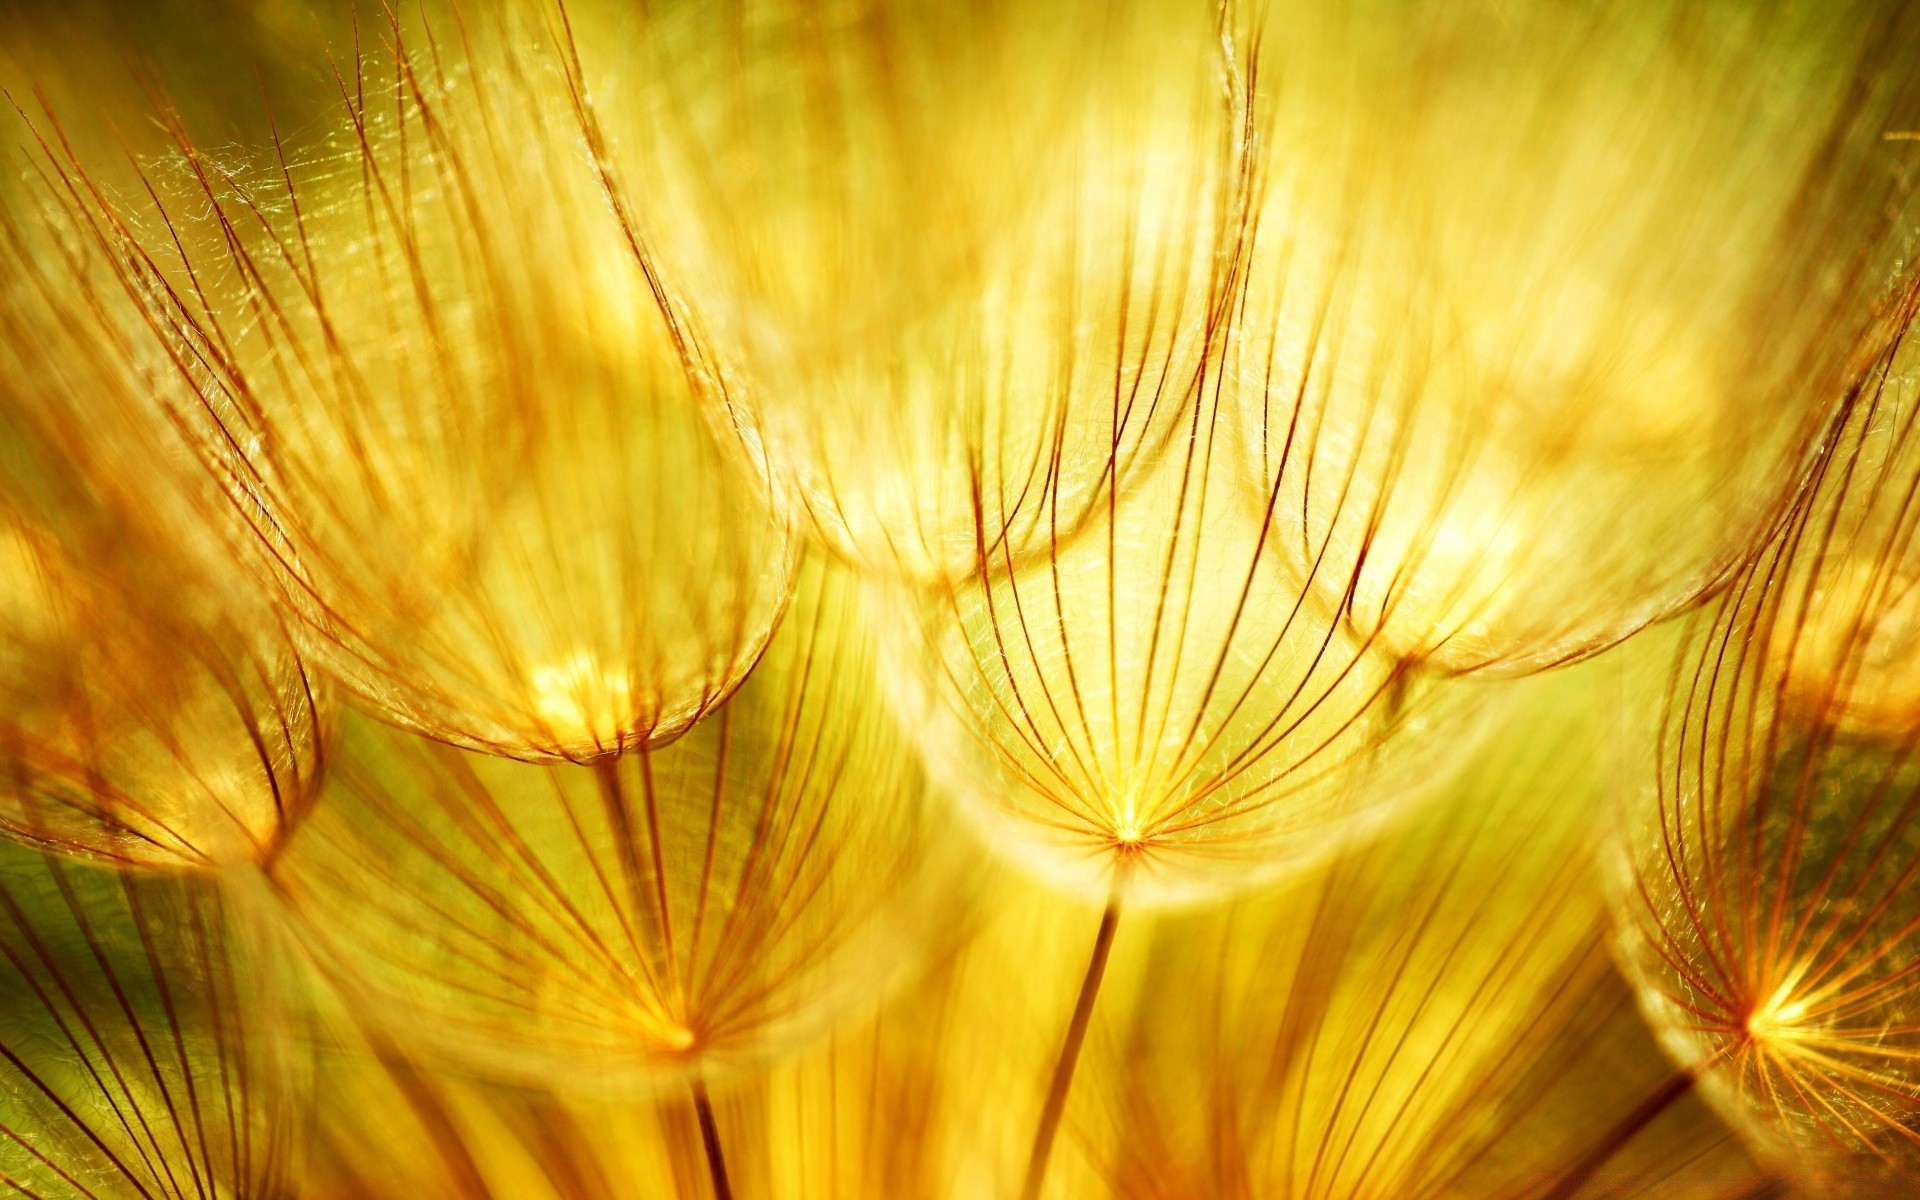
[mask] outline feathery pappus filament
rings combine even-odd
[[[1914,977],[1920,934],[1920,766],[1914,757],[1920,726],[1906,649],[1910,582],[1920,565],[1913,480],[1920,457],[1911,337],[1914,292],[1891,318],[1893,341],[1865,380],[1818,466],[1812,491],[1754,564],[1739,576],[1676,661],[1658,744],[1657,771],[1624,826],[1620,926],[1621,955],[1640,983],[1644,1006],[1674,1057],[1700,1078],[1705,1093],[1763,1156],[1815,1194],[1875,1195],[1920,1166],[1920,981]]]
[[[1309,580],[1293,572],[1238,494],[1239,479],[1211,422],[1218,396],[1209,388],[1164,463],[1099,520],[1023,564],[982,542],[976,573],[922,599],[906,598],[900,690],[926,754],[986,826],[992,842],[1057,886],[1152,903],[1218,896],[1322,855],[1398,809],[1463,741],[1457,735],[1470,728],[1473,693],[1434,682],[1308,602]]]
[[[265,1001],[217,889],[192,876],[128,875],[0,844],[0,1037],[0,1185],[34,1200],[278,1199],[293,1194],[302,1159],[302,1118],[312,1081],[284,1011]]]
[[[905,600],[897,689],[928,760],[981,824],[991,844],[1054,885],[1107,897],[1036,1138],[1024,1200],[1042,1195],[1048,1157],[1125,905],[1216,897],[1324,856],[1399,811],[1443,773],[1449,755],[1467,745],[1475,697],[1390,654],[1310,602],[1311,578],[1295,573],[1267,536],[1279,499],[1257,517],[1241,503],[1241,479],[1216,433],[1221,377],[1207,375],[1169,452],[1151,475],[1085,528],[1058,529],[1044,551],[1024,563],[982,531],[974,574]]]
[[[7,461],[0,493],[0,833],[47,849],[132,866],[204,869],[272,858],[320,786],[326,739],[325,690],[302,661],[262,596],[221,576],[220,507],[192,470],[154,457],[170,435],[152,416],[152,375],[116,355],[112,282],[66,229],[24,212],[0,210],[0,444]]]
[[[573,112],[572,80],[558,54],[521,48],[510,29],[460,27],[460,56],[424,30],[417,50],[394,18],[385,60],[358,53],[339,82],[343,110],[319,148],[276,146],[266,163],[231,165],[194,147],[180,130],[173,169],[148,172],[152,205],[138,209],[89,186],[82,162],[51,153],[52,169],[109,256],[187,395],[170,412],[247,523],[245,552],[277,589],[313,656],[386,717],[445,741],[526,759],[586,761],[670,739],[733,690],[755,659],[790,589],[797,548],[761,477],[738,446],[713,434],[695,401],[682,346],[605,197]]]
[[[978,569],[977,536],[1019,558],[1097,510],[1106,491],[1124,487],[1180,423],[1202,360],[1219,335],[1246,214],[1250,65],[1235,55],[1228,10],[1209,4],[928,4],[913,0],[849,0],[822,5],[761,0],[741,6],[667,5],[642,23],[597,40],[641,47],[623,59],[605,51],[589,60],[648,79],[615,122],[660,201],[648,226],[670,284],[715,346],[726,413],[748,433],[829,547],[865,568],[939,582]]]
[[[1245,317],[1236,332],[1237,427],[1259,504],[1277,486],[1284,498],[1273,536],[1283,553],[1319,566],[1323,600],[1400,652],[1452,670],[1529,670],[1593,653],[1692,603],[1734,571],[1784,509],[1834,408],[1870,351],[1868,314],[1900,274],[1911,155],[1880,137],[1920,112],[1920,25],[1883,5],[1610,5],[1578,10],[1469,5],[1390,5],[1392,21],[1308,6],[1271,14],[1273,90],[1256,98],[1271,128]]]
[[[276,867],[275,879],[325,962],[415,1045],[494,1075],[592,1091],[631,1089],[662,1077],[701,1079],[791,1046],[851,998],[885,986],[913,956],[928,902],[942,892],[941,839],[919,766],[878,696],[853,579],[815,563],[762,661],[736,696],[669,746],[587,766],[520,764],[419,741],[360,722],[343,742],[350,755],[314,816]]]

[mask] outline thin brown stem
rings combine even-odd
[[[1117,886],[1104,911],[1073,1013],[1062,1044],[1036,1131],[1021,1195],[1023,1200],[1037,1200],[1044,1183],[1051,1151],[1064,1110],[1079,1057],[1110,954],[1120,914],[1120,894]]]
[[[1598,1140],[1569,1170],[1558,1178],[1552,1187],[1541,1195],[1540,1200],[1568,1200],[1588,1184],[1599,1169],[1664,1112],[1693,1089],[1695,1078],[1691,1071],[1679,1070]]]
[[[712,1105],[702,1077],[696,1073],[690,1083],[693,1104],[699,1125],[713,1189],[715,1200],[732,1200],[732,1192]]]

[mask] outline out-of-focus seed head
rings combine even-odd
[[[919,764],[880,700],[853,580],[815,564],[761,663],[739,693],[671,745],[585,766],[520,764],[419,741],[363,723],[346,743],[353,757],[276,872],[324,960],[419,1046],[508,1078],[616,1091],[664,1074],[715,1070],[786,1049],[851,999],[883,988],[913,956],[912,941],[955,876]]]
[[[615,44],[641,48],[625,62],[600,51],[601,66],[646,73],[628,107],[629,141],[651,160],[643,179],[664,199],[653,227],[664,270],[716,344],[726,412],[757,439],[776,475],[834,550],[869,568],[939,582],[975,569],[979,541],[1023,555],[1042,549],[1052,530],[1089,517],[1109,488],[1124,487],[1179,424],[1202,360],[1221,331],[1245,214],[1249,68],[1212,5],[992,4],[961,6],[880,0],[815,5],[759,0],[744,6],[669,5]]]
[[[1783,510],[1835,405],[1871,353],[1875,315],[1900,267],[1912,148],[1884,137],[1920,116],[1919,26],[1871,5],[1583,7],[1514,13],[1503,6],[1391,4],[1380,12],[1274,11],[1265,197],[1233,359],[1246,459],[1262,495],[1277,483],[1286,497],[1275,540],[1289,555],[1321,566],[1322,600],[1401,651],[1453,670],[1527,670],[1592,653],[1695,601],[1736,568]]]
[[[951,779],[994,843],[1057,883],[1091,892],[1170,901],[1220,894],[1324,855],[1417,800],[1471,742],[1481,693],[1442,683],[1310,603],[1310,584],[1274,546],[1262,518],[1244,510],[1235,473],[1208,420],[1217,402],[1211,394],[1198,404],[1174,454],[1098,520],[1025,563],[1005,551],[983,553],[975,574],[910,604],[895,673],[910,722],[942,778]]]
[[[1864,383],[1818,465],[1813,488],[1758,561],[1735,581],[1676,663],[1651,786],[1624,824],[1621,948],[1650,1016],[1675,1056],[1700,1077],[1708,1095],[1764,1156],[1820,1194],[1869,1195],[1916,1170],[1920,1041],[1920,985],[1914,966],[1920,928],[1920,733],[1904,651],[1908,580],[1920,562],[1914,535],[1915,391],[1904,319],[1899,338]]]
[[[88,187],[81,163],[50,154],[80,219],[114,260],[145,327],[127,335],[171,377],[170,414],[243,521],[240,551],[268,580],[313,655],[389,719],[450,742],[532,760],[589,760],[669,740],[728,694],[752,665],[790,589],[796,547],[762,477],[730,434],[718,438],[702,418],[687,364],[695,358],[611,208],[572,107],[578,96],[562,55],[524,50],[506,30],[463,35],[461,56],[409,42],[396,17],[387,59],[356,58],[340,83],[343,110],[319,148],[284,145],[264,163],[234,166],[178,137],[178,162],[152,174],[151,206],[132,206]]]
[[[127,351],[124,333],[131,318],[104,263],[88,252],[81,234],[46,210],[0,207],[0,628],[0,832],[43,848],[121,865],[204,870],[271,859],[307,809],[319,785],[326,745],[326,690],[300,658],[265,599],[231,563],[228,517],[155,408],[158,363]]]

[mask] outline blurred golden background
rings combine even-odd
[[[396,7],[310,0],[0,1],[0,1184],[39,1200],[734,1200],[1405,1200],[1920,1196],[1920,452],[1913,186],[1920,163],[1920,9],[1887,0],[1056,0],[430,0]]]

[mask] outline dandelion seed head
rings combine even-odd
[[[744,688],[668,746],[637,749],[589,764],[528,764],[432,744],[361,720],[348,725],[347,760],[332,791],[275,868],[291,907],[347,981],[431,1059],[522,1085],[565,1078],[574,1087],[613,1096],[650,1088],[659,1078],[761,1061],[804,1044],[825,1022],[890,985],[921,951],[925,922],[951,900],[959,859],[930,804],[925,776],[881,701],[853,580],[841,569],[810,560],[791,610]],[[370,903],[352,881],[368,872],[409,885]],[[571,656],[556,667],[558,684],[573,688],[597,664]]]
[[[799,544],[750,447],[703,412],[703,392],[724,382],[649,261],[631,210],[611,207],[585,114],[572,119],[572,60],[519,41],[509,16],[474,23],[455,51],[393,38],[379,63],[363,58],[328,125],[347,128],[346,153],[304,157],[300,146],[230,162],[196,148],[176,127],[177,161],[151,180],[156,213],[131,215],[105,193],[77,187],[62,203],[103,252],[129,264],[118,283],[133,314],[117,338],[163,386],[156,401],[242,524],[230,547],[274,598],[308,655],[389,719],[449,742],[538,761],[588,761],[671,739],[736,688],[757,657],[790,590]],[[59,161],[51,170],[77,180],[83,165]]]
[[[704,13],[684,42],[661,27],[648,66],[668,79],[727,80],[651,116],[648,142],[661,158],[654,174],[682,218],[661,229],[662,254],[727,363],[729,416],[753,429],[777,478],[833,551],[866,569],[936,584],[976,571],[979,539],[1026,557],[1066,527],[1082,523],[1171,437],[1217,332],[1245,197],[1245,62],[1225,60],[1211,10],[1195,7],[986,4],[955,8],[900,6],[883,19],[820,26],[781,1]]]
[[[1445,776],[1454,752],[1472,743],[1479,694],[1413,677],[1392,654],[1301,594],[1303,585],[1237,502],[1222,448],[1203,424],[1107,515],[1030,563],[989,556],[975,576],[913,600],[912,648],[904,658],[906,686],[916,689],[914,729],[939,778],[949,779],[994,843],[1057,887],[1104,896],[1118,885],[1134,903],[1189,902],[1302,868],[1389,819]]]
[[[1660,715],[1654,789],[1633,817],[1620,946],[1650,1016],[1677,1058],[1700,1077],[1704,1094],[1764,1158],[1787,1172],[1866,1185],[1912,1172],[1920,1104],[1920,992],[1913,975],[1920,918],[1920,779],[1911,691],[1912,488],[1907,481],[1917,446],[1908,420],[1911,386],[1890,369],[1908,356],[1901,317],[1863,387],[1873,397],[1845,412],[1798,507],[1682,645]]]
[[[694,1195],[729,1196],[722,1142],[747,1195],[1006,1196],[1019,1122],[1040,1103],[1026,1195],[1338,1200],[1676,1189],[1702,1162],[1920,1177],[1920,636],[1915,379],[1891,333],[1920,306],[1905,280],[1920,23],[1885,0],[1564,5],[940,0],[541,1],[471,7],[444,26],[403,4],[329,53],[338,106],[277,124],[269,143],[199,148],[165,99],[145,124],[172,149],[91,175],[92,143],[27,112],[26,171],[0,170],[0,827],[0,925],[0,1180],[32,1196]],[[1590,674],[1486,684],[1582,659],[1690,609],[1657,734],[1621,738],[1634,809],[1620,821],[1615,970],[1587,860],[1607,728],[1655,692]],[[294,0],[224,0],[297,45]],[[355,1074],[386,1074],[396,1108],[358,1111]],[[1026,869],[966,893],[982,847]],[[305,1056],[336,1070],[320,1095],[296,1095]],[[339,1005],[342,1037],[306,1037],[305,1017]],[[322,679],[355,698],[335,733]]]
[[[1545,9],[1503,18],[1461,8],[1443,71],[1419,55],[1423,40],[1306,14],[1272,50],[1287,65],[1265,72],[1271,177],[1247,267],[1246,311],[1228,356],[1254,503],[1279,486],[1291,519],[1275,524],[1279,548],[1314,573],[1316,592],[1402,651],[1454,671],[1526,670],[1591,654],[1696,601],[1749,552],[1784,505],[1886,297],[1880,267],[1900,249],[1894,214],[1906,205],[1906,185],[1877,167],[1846,94],[1877,114],[1910,102],[1903,74],[1870,70],[1864,26],[1809,29],[1798,13],[1716,30],[1699,44],[1651,18],[1597,36],[1585,23]],[[1755,126],[1738,112],[1763,120],[1778,172],[1749,170]],[[1830,256],[1853,253],[1877,266],[1841,281]],[[1783,70],[1805,104],[1772,106]],[[1822,233],[1809,237],[1798,215],[1816,195]],[[1670,136],[1676,120],[1692,132],[1683,152]],[[1823,152],[1829,136],[1848,147],[1841,162]],[[1783,273],[1807,282],[1783,292]]]
[[[325,747],[325,691],[277,629],[257,628],[218,602],[218,594],[160,546],[99,513],[100,527],[58,530],[14,509],[0,524],[0,756],[7,784],[0,791],[0,832],[46,850],[133,867],[198,870],[270,860],[311,803],[321,781]]]

